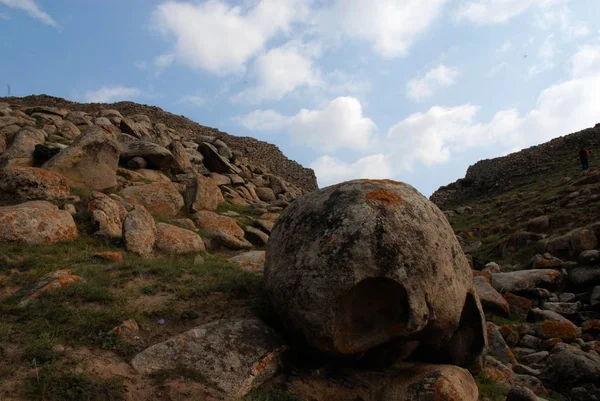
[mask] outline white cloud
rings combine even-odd
[[[0,20],[9,20],[10,18],[10,16],[8,14],[4,13],[0,13]]]
[[[430,27],[440,14],[443,7],[449,0],[380,0],[371,2],[362,0],[335,0],[332,6],[320,10],[315,19],[319,30],[327,36],[343,36],[367,41],[373,44],[376,51],[384,57],[405,56],[412,44]]]
[[[200,4],[185,2],[169,1],[161,4],[154,10],[154,23],[164,36],[174,39],[173,48],[171,52],[175,60],[192,68],[203,70],[219,75],[244,72],[247,61],[263,49],[267,41],[276,34],[289,32],[292,23],[306,16],[307,6],[302,0],[259,0],[252,3],[252,7],[231,6],[219,0],[209,0]]]
[[[307,86],[315,86],[321,84],[319,73],[314,67],[312,57],[317,53],[315,49],[296,43],[289,43],[284,46],[272,49],[257,58],[253,66],[253,74],[257,80],[256,86],[245,90],[235,95],[230,99],[234,102],[256,104],[266,100],[280,100],[282,97],[300,87]]]
[[[352,163],[347,163],[330,156],[323,156],[314,161],[310,166],[314,171],[317,177],[319,186],[322,187],[333,184],[353,179],[367,178],[374,179],[392,178],[392,170],[390,160],[386,155],[380,154],[376,154],[361,158]]]
[[[414,113],[388,130],[385,146],[391,150],[390,159],[395,161],[394,168],[400,170],[410,170],[418,163],[431,166],[447,162],[456,154],[472,148],[493,148],[501,153],[520,149],[547,141],[553,138],[577,131],[594,125],[600,121],[596,106],[600,103],[600,69],[590,67],[599,62],[600,48],[583,47],[572,57],[571,64],[574,78],[549,87],[540,93],[535,108],[523,114],[514,109],[498,111],[489,122],[477,121],[478,107],[468,104],[455,107],[446,107],[436,106],[423,113]]]
[[[331,101],[323,110],[314,110],[302,109],[294,116],[286,117],[272,110],[257,110],[235,119],[242,125],[249,129],[266,132],[271,131],[284,131],[291,135],[292,139],[321,153],[334,152],[339,149],[346,148],[360,151],[364,151],[371,147],[377,129],[375,124],[371,119],[364,116],[361,103],[355,98],[351,97],[339,97]]]
[[[204,96],[198,95],[184,95],[179,99],[178,103],[185,103],[193,105],[199,107],[203,107],[207,104],[207,100]]]
[[[287,127],[290,122],[290,118],[282,115],[273,110],[257,110],[240,117],[235,118],[236,121],[246,128],[252,131],[267,132],[273,132],[283,130]]]
[[[544,0],[473,0],[462,4],[458,12],[458,19],[466,19],[475,24],[492,24],[503,23],[527,10],[533,5]]]
[[[406,93],[409,98],[418,101],[431,97],[438,88],[448,87],[454,84],[459,74],[458,70],[441,64],[437,67],[428,71],[422,78],[409,80],[406,86]]]
[[[571,73],[574,78],[582,77],[595,74],[600,72],[600,50],[599,48],[587,45],[580,48],[576,54],[571,58]]]
[[[119,100],[126,100],[134,98],[140,95],[141,91],[136,88],[120,86],[110,86],[108,87],[103,87],[99,89],[94,91],[90,91],[86,92],[84,97],[86,102],[95,103],[107,103]]]
[[[41,9],[36,3],[35,0],[0,0],[0,4],[2,4],[12,8],[19,9],[24,11],[31,17],[39,20],[45,24],[59,28],[59,24],[48,14]]]

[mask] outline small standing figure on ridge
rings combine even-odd
[[[586,175],[589,167],[589,157],[590,151],[582,147],[581,147],[578,154],[582,168],[582,170]]]

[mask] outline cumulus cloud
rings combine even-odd
[[[131,87],[117,86],[110,86],[104,87],[94,91],[90,91],[86,92],[84,97],[86,102],[97,103],[107,103],[119,100],[125,100],[134,98],[138,97],[142,93],[139,89]]]
[[[295,116],[284,116],[272,110],[257,110],[235,119],[242,125],[251,130],[267,132],[271,131],[286,131],[296,142],[309,147],[321,153],[335,152],[340,149],[345,148],[356,150],[366,150],[371,146],[377,129],[375,123],[369,118],[364,116],[362,106],[358,99],[351,97],[338,97],[332,101],[324,108],[320,110],[301,109]]]
[[[16,9],[19,9],[26,12],[30,17],[37,19],[43,23],[55,27],[59,28],[59,25],[50,15],[45,12],[36,4],[35,0],[0,0],[0,4]]]
[[[583,47],[572,57],[571,64],[573,78],[549,87],[541,92],[534,108],[524,113],[519,113],[515,108],[497,112],[490,121],[477,121],[479,107],[468,104],[452,107],[435,106],[423,113],[414,113],[389,129],[386,139],[386,147],[394,150],[390,153],[395,161],[395,168],[401,170],[410,170],[418,163],[431,166],[449,161],[453,155],[474,148],[494,147],[499,152],[518,149],[544,142],[556,137],[592,126],[600,121],[597,111],[597,106],[600,102],[600,69],[596,68],[600,60],[600,48]]]
[[[423,77],[410,80],[406,86],[406,93],[409,98],[418,101],[423,100],[432,96],[436,90],[444,87],[448,87],[454,84],[459,74],[455,68],[449,68],[442,64],[437,67],[427,72]]]
[[[571,58],[571,73],[574,78],[582,77],[594,74],[600,72],[600,48],[587,45],[580,48],[576,54]]]
[[[316,54],[316,49],[297,43],[289,43],[284,46],[271,49],[257,58],[252,68],[252,73],[257,82],[255,86],[239,93],[231,98],[232,101],[250,104],[256,104],[266,100],[279,100],[287,94],[302,86],[315,86],[321,83],[319,73],[314,66],[312,57]]]
[[[172,54],[175,60],[192,68],[203,70],[219,75],[244,72],[249,59],[265,48],[266,42],[276,34],[289,32],[292,23],[306,15],[307,5],[302,0],[261,0],[252,3],[253,7],[232,6],[220,0],[209,0],[202,3],[168,1],[157,6],[153,15],[154,23],[163,35],[173,40],[173,49],[167,54]]]
[[[381,0],[370,2],[362,0],[335,0],[331,6],[319,10],[314,20],[319,30],[326,35],[347,37],[366,41],[372,44],[375,50],[383,56],[389,57],[405,56],[411,46],[432,24],[440,14],[443,7],[449,0]]]
[[[380,179],[389,178],[393,175],[389,157],[383,154],[375,154],[361,158],[351,164],[330,156],[323,156],[315,160],[310,166],[314,171],[317,177],[319,186],[321,187],[353,179],[367,178],[374,179]]]

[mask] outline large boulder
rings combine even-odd
[[[54,200],[67,198],[70,194],[70,189],[68,185],[68,180],[63,176],[55,172],[44,169],[29,167],[8,167],[0,171],[0,193],[3,192],[24,200]]]
[[[260,385],[275,374],[280,365],[280,357],[285,346],[274,331],[257,319],[224,319],[200,326],[151,347],[134,357],[131,363],[134,368],[144,374],[181,367],[191,370],[211,382],[230,397],[237,399],[246,395],[251,389]]]
[[[125,246],[128,251],[142,257],[151,257],[154,245],[156,241],[157,230],[152,215],[142,206],[138,205],[128,214],[124,222],[123,228],[123,232],[125,240]]]
[[[321,189],[295,201],[281,215],[269,239],[265,269],[266,286],[274,307],[290,333],[314,348],[336,355],[357,355],[383,344],[393,342],[395,352],[406,357],[416,348],[414,357],[419,360],[454,364],[479,370],[486,341],[483,313],[473,285],[471,269],[444,214],[410,185],[389,180],[356,180]]]
[[[18,243],[30,245],[49,245],[59,242],[72,241],[78,239],[78,231],[72,216],[67,211],[59,210],[57,206],[45,201],[33,201],[13,206],[0,207],[0,242]]]
[[[178,192],[176,187],[171,183],[152,183],[150,184],[127,187],[122,192],[122,196],[130,203],[138,205],[142,205],[151,212],[158,215],[174,217],[178,215],[184,205],[184,201],[182,195]]]
[[[119,202],[102,193],[96,192],[92,194],[92,200],[89,202],[88,207],[94,227],[94,234],[101,237],[109,239],[122,239],[123,235],[123,223],[127,215],[127,211],[123,205]]]
[[[203,210],[216,211],[219,205],[225,202],[223,195],[217,184],[210,178],[199,175],[197,175],[189,182],[186,188],[186,203],[190,213],[197,212]]]
[[[6,150],[0,157],[0,167],[11,166],[29,167],[34,165],[34,153],[36,145],[44,143],[45,139],[45,135],[44,131],[30,127],[26,127],[19,130],[14,136],[11,143]]]
[[[193,167],[191,162],[187,151],[183,144],[179,141],[176,141],[171,144],[170,149],[173,156],[173,161],[171,167],[171,171],[175,174],[179,174],[188,173],[193,171]]]
[[[146,141],[137,141],[124,143],[123,142],[120,157],[121,162],[126,162],[136,157],[140,157],[146,160],[151,165],[156,168],[160,169],[169,167],[173,159],[173,156],[169,150],[157,144]]]
[[[245,270],[258,272],[262,272],[264,267],[265,259],[265,251],[259,251],[251,251],[240,254],[228,259],[229,261],[234,263],[240,266]]]
[[[213,212],[207,211],[199,211],[192,216],[194,221],[200,229],[204,230],[208,235],[214,238],[225,247],[236,250],[241,249],[251,249],[253,245],[244,238],[244,230],[231,218],[219,215]]]
[[[366,370],[348,370],[331,375],[324,371],[316,372],[306,376],[298,375],[291,377],[287,386],[288,391],[298,395],[303,399],[315,401],[346,401],[350,400],[373,401],[468,401],[478,401],[479,392],[476,384],[470,373],[466,370],[456,366],[444,365],[432,365],[416,363],[400,363],[387,369],[370,371]]]
[[[86,188],[94,190],[103,190],[117,186],[116,173],[119,159],[120,145],[116,139],[98,126],[92,126],[76,139],[71,146],[63,150],[43,165],[43,167],[58,172],[68,178],[73,186]]]
[[[203,240],[199,235],[192,231],[172,225],[164,223],[157,223],[156,226],[157,234],[155,246],[160,252],[171,255],[176,255],[192,253],[203,252],[206,250]]]

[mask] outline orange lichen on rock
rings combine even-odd
[[[547,339],[554,338],[559,338],[566,342],[573,342],[577,337],[578,333],[577,328],[574,324],[570,322],[554,321],[544,321],[539,328],[539,335],[543,338]]]
[[[99,251],[94,253],[94,257],[105,261],[115,262],[119,262],[123,261],[123,252],[121,251]]]
[[[405,202],[403,198],[397,194],[389,190],[383,189],[380,189],[368,192],[366,196],[367,201],[372,202],[380,203],[386,206],[394,206],[403,204]]]

